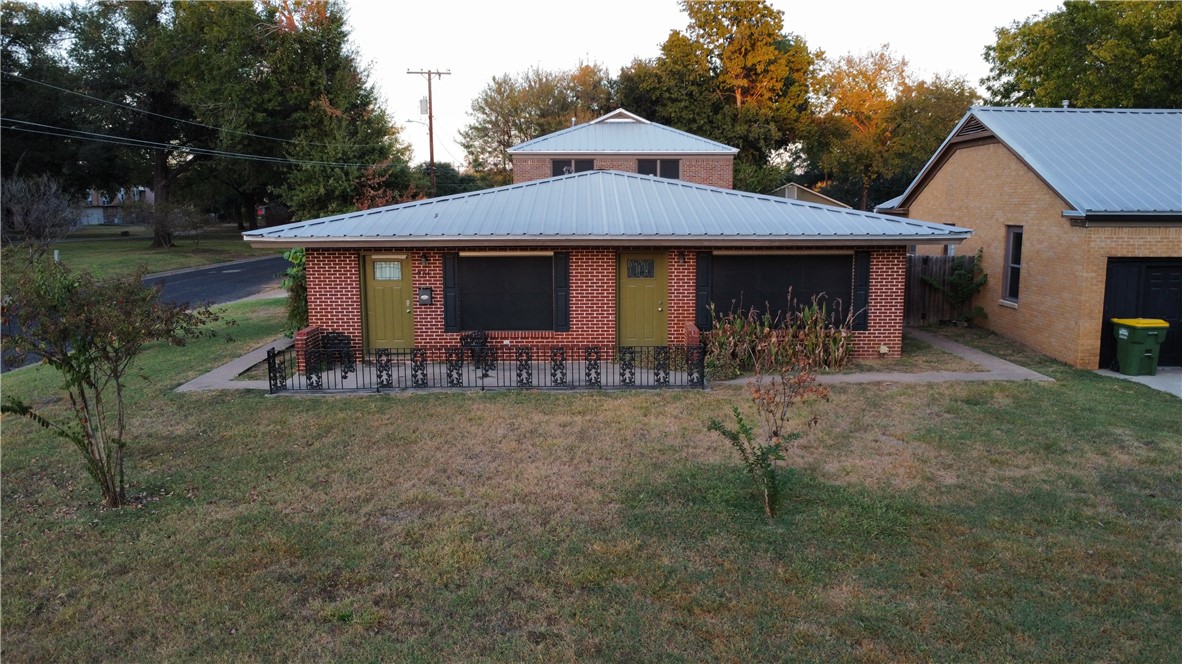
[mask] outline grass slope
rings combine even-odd
[[[1178,661],[1182,628],[1182,472],[1182,419],[1175,397],[1072,369],[986,338],[1011,358],[1054,376],[1056,383],[837,386],[830,401],[810,408],[822,423],[790,452],[788,488],[781,516],[768,522],[729,448],[704,430],[706,417],[747,405],[743,390],[612,393],[447,393],[315,398],[269,398],[257,393],[174,394],[170,388],[262,339],[279,325],[280,303],[236,305],[236,343],[204,342],[180,349],[152,349],[142,365],[153,381],[136,384],[129,476],[142,508],[102,512],[73,452],[24,422],[5,418],[3,444],[3,625],[5,661],[92,660],[677,661],[760,659],[816,661]],[[4,377],[6,391],[60,410],[45,373],[25,369]]]
[[[175,246],[167,249],[154,249],[150,247],[151,235],[150,229],[136,226],[99,226],[81,228],[65,240],[53,246],[60,252],[62,261],[74,269],[86,269],[100,276],[115,276],[129,273],[140,267],[145,267],[152,273],[219,263],[239,259],[275,255],[278,251],[253,249],[242,240],[241,233],[233,226],[224,226],[204,231],[199,236],[179,235],[175,237]],[[119,236],[123,232],[128,232],[130,236]]]

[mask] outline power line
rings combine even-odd
[[[302,160],[245,153],[239,153],[189,146],[182,146],[122,136],[118,136],[65,128],[8,118],[0,117],[0,121],[17,123],[42,128],[38,129],[15,126],[2,126],[1,129],[80,140],[91,141],[147,149],[164,149],[190,154],[294,165],[316,165],[340,167],[365,168],[381,164],[337,162],[310,160]]]
[[[288,139],[265,136],[248,132],[218,127],[162,114],[104,99],[19,75],[14,73],[5,71],[3,75],[101,103],[172,121],[222,132],[266,140],[288,143],[298,143],[326,147],[379,147],[381,144],[321,143],[301,141],[297,139]]]

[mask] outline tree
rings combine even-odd
[[[895,97],[910,83],[906,60],[893,55],[885,44],[881,49],[861,55],[849,54],[828,62],[818,80],[818,86],[822,101],[821,116],[832,139],[821,161],[822,167],[831,172],[835,172],[858,183],[860,190],[860,209],[867,210],[870,185],[880,176],[892,174],[893,166],[888,158],[894,136],[889,116]]]
[[[635,60],[621,71],[617,88],[623,105],[655,121],[740,148],[737,163],[749,166],[736,169],[735,187],[756,191],[777,174],[766,168],[773,156],[799,141],[802,122],[808,112],[809,73],[815,61],[801,38],[783,32],[783,14],[764,2],[717,0],[706,2],[681,2],[691,22],[684,31],[672,31],[655,60]]]
[[[59,183],[45,175],[29,178],[11,178],[4,180],[0,192],[3,210],[3,230],[6,242],[18,235],[33,259],[43,256],[52,244],[64,237],[78,222],[78,213],[67,195],[62,191]]]
[[[159,204],[170,204],[173,186],[178,178],[209,157],[208,153],[194,154],[190,148],[212,148],[216,139],[216,129],[196,122],[192,109],[184,103],[180,93],[182,82],[172,75],[177,53],[184,50],[175,29],[178,5],[162,2],[137,2],[133,3],[101,3],[72,7],[73,38],[69,53],[81,83],[91,95],[113,102],[107,105],[93,104],[85,108],[86,122],[94,132],[131,139],[145,147],[133,152],[113,145],[104,149],[143,157],[131,165],[131,170],[109,174],[106,180],[116,186],[125,184],[134,172],[150,174],[154,199]],[[172,246],[172,236],[164,225],[154,228],[152,247]]]
[[[0,67],[4,73],[0,81],[0,114],[7,120],[0,159],[0,174],[5,178],[45,174],[63,183],[68,191],[78,191],[83,183],[76,180],[77,144],[70,140],[43,134],[51,127],[72,128],[74,124],[72,105],[61,103],[61,93],[50,87],[73,88],[73,75],[61,56],[61,45],[66,43],[68,15],[60,9],[6,1],[0,4]]]
[[[535,67],[515,76],[510,74],[495,77],[472,102],[469,115],[473,119],[460,133],[460,141],[469,163],[478,174],[489,174],[499,181],[508,182],[512,162],[507,150],[517,144],[570,126],[571,121],[586,122],[611,110],[615,103],[614,82],[601,66],[582,63],[571,71],[549,71]]]
[[[985,48],[984,57],[990,65],[990,75],[982,80],[994,105],[1058,106],[1064,99],[1079,107],[1108,108],[1182,108],[1182,50],[1182,2],[1087,2],[1067,1],[1059,10],[996,29],[997,42]]]
[[[57,262],[39,260],[23,268],[7,266],[3,318],[19,322],[19,329],[5,340],[18,362],[32,352],[60,373],[73,413],[73,421],[54,422],[8,394],[1,410],[30,418],[75,446],[83,455],[88,472],[101,489],[104,507],[119,507],[127,502],[124,471],[126,419],[125,382],[133,363],[148,342],[163,341],[178,345],[195,336],[211,334],[204,326],[220,317],[206,308],[189,311],[187,306],[160,302],[158,289],[142,286],[140,273],[123,278],[101,280],[86,272],[73,272]]]
[[[285,150],[285,157],[302,162],[291,167],[282,183],[269,190],[286,204],[296,216],[305,218],[351,211],[366,186],[371,186],[375,178],[401,190],[409,185],[406,167],[410,148],[399,140],[397,128],[390,122],[369,79],[368,71],[359,64],[354,48],[350,43],[343,10],[337,3],[312,0],[273,2],[265,2],[272,45],[271,74],[284,83],[282,94],[296,98],[302,104],[288,117],[296,129],[293,140]]]

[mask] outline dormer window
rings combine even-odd
[[[637,172],[640,174],[660,177],[672,179],[680,179],[680,160],[674,159],[640,159],[637,163]]]
[[[581,172],[594,170],[594,160],[590,159],[583,160],[567,159],[556,159],[552,161],[552,176],[558,176]]]

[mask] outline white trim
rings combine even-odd
[[[998,300],[998,305],[1005,308],[1017,310],[1019,307],[1019,302],[1003,298]]]

